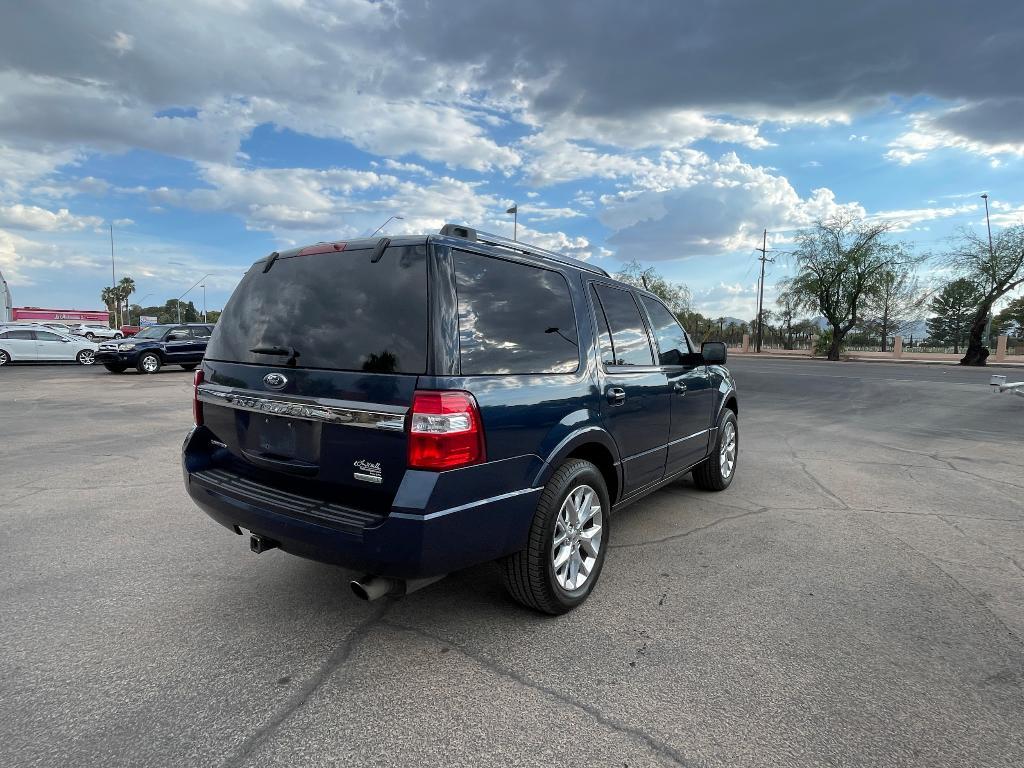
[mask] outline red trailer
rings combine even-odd
[[[109,310],[84,310],[46,309],[34,307],[14,307],[11,311],[12,320],[47,322],[45,321],[60,322],[71,321],[109,325]]]

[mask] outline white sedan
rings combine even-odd
[[[95,355],[99,345],[80,337],[66,336],[47,329],[35,327],[21,328],[8,326],[0,328],[0,367],[12,362],[75,361],[83,365],[92,365],[95,361]]]

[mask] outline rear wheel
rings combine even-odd
[[[77,362],[82,365],[89,366],[93,365],[95,362],[95,352],[90,349],[84,349],[79,352],[76,357]]]
[[[0,348],[0,366],[8,365],[11,361],[11,358],[8,352]]]
[[[608,545],[610,502],[605,482],[597,466],[580,459],[570,459],[557,470],[544,489],[531,526],[527,548],[504,559],[503,578],[506,588],[514,599],[526,606],[554,615],[565,613],[580,605],[589,595],[599,578]]]
[[[126,369],[126,366],[122,365],[114,364],[104,364],[104,366],[109,372],[117,374],[123,373]]]
[[[114,335],[115,340],[116,339],[123,339],[124,337],[123,333],[117,331]]]
[[[141,373],[154,374],[158,372],[162,367],[162,363],[158,355],[154,353],[146,353],[139,359],[137,367]]]
[[[91,332],[86,332],[85,336],[89,341],[93,341],[95,338],[95,334]]]
[[[723,409],[718,422],[717,437],[711,455],[692,471],[692,477],[697,487],[705,490],[720,491],[725,489],[730,485],[735,474],[738,457],[738,424],[736,415],[732,410]]]

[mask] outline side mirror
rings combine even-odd
[[[705,363],[711,365],[724,365],[727,360],[727,348],[725,343],[721,342],[704,342],[701,347],[701,354]]]

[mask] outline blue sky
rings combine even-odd
[[[220,308],[250,262],[281,246],[366,235],[394,214],[388,233],[435,231],[447,220],[511,235],[510,203],[520,204],[520,238],[615,269],[633,257],[690,286],[696,308],[712,316],[752,317],[756,281],[754,247],[767,227],[771,247],[784,251],[795,230],[828,216],[884,217],[922,253],[941,254],[958,227],[984,228],[983,190],[991,195],[994,227],[1024,222],[1024,99],[1018,80],[1024,49],[1022,10],[1014,3],[990,2],[983,18],[963,4],[941,3],[941,12],[921,14],[914,3],[867,1],[827,10],[801,0],[772,9],[755,2],[605,3],[462,3],[271,0],[187,0],[173,6],[113,1],[91,9],[44,3],[8,7],[0,37],[0,266],[18,305],[95,308],[110,277],[109,224],[114,226],[118,276],[131,274],[145,303],[176,297],[205,274],[209,308]],[[789,267],[782,254],[766,279],[769,300]],[[944,273],[936,260],[924,268],[926,281],[939,281]]]

